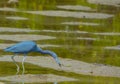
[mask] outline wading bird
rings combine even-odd
[[[17,67],[17,73],[16,74],[20,73],[19,72],[19,67],[14,58],[17,54],[24,54],[24,56],[22,62],[22,66],[23,70],[22,74],[24,74],[25,69],[24,66],[24,62],[28,53],[33,52],[38,52],[42,54],[47,54],[53,57],[58,65],[61,67],[61,64],[58,58],[56,53],[53,52],[48,50],[42,50],[42,49],[38,47],[36,43],[32,41],[24,41],[19,43],[18,43],[15,45],[9,47],[4,50],[7,52],[14,52],[12,53],[16,54],[11,57],[13,61]]]

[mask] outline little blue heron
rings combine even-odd
[[[16,55],[17,54],[24,54],[24,56],[22,62],[23,72],[22,73],[23,75],[25,70],[24,66],[24,62],[26,57],[28,53],[33,52],[38,52],[42,54],[47,54],[53,57],[58,65],[61,67],[61,64],[56,53],[48,50],[42,50],[42,49],[38,47],[36,43],[32,41],[25,41],[18,43],[15,45],[9,47],[4,50],[7,52],[14,52],[12,53],[16,54],[11,57],[14,63],[15,63],[17,67],[17,71],[16,75],[19,71],[19,67],[14,58]]]

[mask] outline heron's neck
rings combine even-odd
[[[43,50],[40,48],[38,48],[37,51],[42,54],[47,54],[53,57],[58,64],[60,65],[60,62],[56,54],[56,53],[53,52],[48,50]]]
[[[53,53],[51,51],[47,50],[43,50],[39,52],[43,54],[47,54],[51,55]]]
[[[53,53],[51,51],[47,50],[43,50],[39,48],[38,51],[39,53],[43,54],[47,54],[51,55]]]

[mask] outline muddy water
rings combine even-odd
[[[62,59],[67,58],[68,58],[79,61],[101,65],[100,67],[105,67],[105,69],[106,70],[108,70],[110,65],[113,71],[114,70],[113,66],[120,67],[119,47],[120,43],[120,38],[119,40],[120,32],[120,0],[59,0],[24,0],[14,0],[9,0],[11,1],[5,0],[1,0],[0,5],[0,48],[1,56],[2,56],[9,53],[3,51],[4,48],[14,44],[20,41],[28,40],[32,40],[37,42],[39,46],[43,48],[44,49],[49,49],[55,51]],[[85,76],[86,74],[82,73],[85,77],[81,76],[75,72],[74,76],[69,74],[65,72],[63,72],[63,73],[72,78],[79,79],[79,82],[77,79],[77,83],[86,83],[84,84],[92,83],[97,84],[99,83],[103,84],[107,82],[109,81],[105,81],[104,78],[97,79],[92,76]],[[102,73],[102,69],[98,69],[99,68],[96,69],[94,74],[100,71],[102,74],[106,74],[108,75],[106,76],[111,76],[111,72],[110,74],[105,71]],[[59,80],[58,84],[76,84],[76,82],[75,81],[71,82],[60,82]],[[113,78],[111,82],[111,84],[118,83],[115,81],[117,80]],[[117,76],[113,76],[116,77],[120,77],[120,73],[116,70]],[[8,71],[3,70],[4,74],[0,73],[4,76],[9,75],[4,73]],[[85,72],[85,68],[82,68],[78,71],[79,73],[82,69],[84,73]],[[84,63],[83,65],[74,65],[73,63],[74,67],[80,66],[84,66]],[[0,66],[0,70],[1,70],[5,67]],[[92,82],[91,81],[88,77],[93,78]],[[58,83],[51,81],[54,82],[49,84],[56,84]],[[89,70],[88,68],[92,69],[92,67],[85,67]],[[98,74],[96,75],[98,76],[102,76],[104,75]],[[55,72],[51,72],[51,74],[57,73]],[[73,70],[69,68],[68,66],[68,70]],[[0,82],[1,84],[4,83]],[[53,67],[52,64],[51,67]],[[9,69],[12,70],[12,68]],[[11,72],[8,73],[11,74]],[[55,80],[54,77],[53,80]],[[75,71],[70,71],[73,72]],[[9,76],[12,77],[14,76]]]

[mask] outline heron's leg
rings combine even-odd
[[[23,70],[22,74],[23,76],[25,71],[24,62],[27,56],[25,54],[22,61],[22,66]]]
[[[16,74],[20,73],[19,72],[20,67],[19,66],[16,62],[14,58],[16,55],[14,55],[11,57],[13,61],[17,67],[17,71]]]

